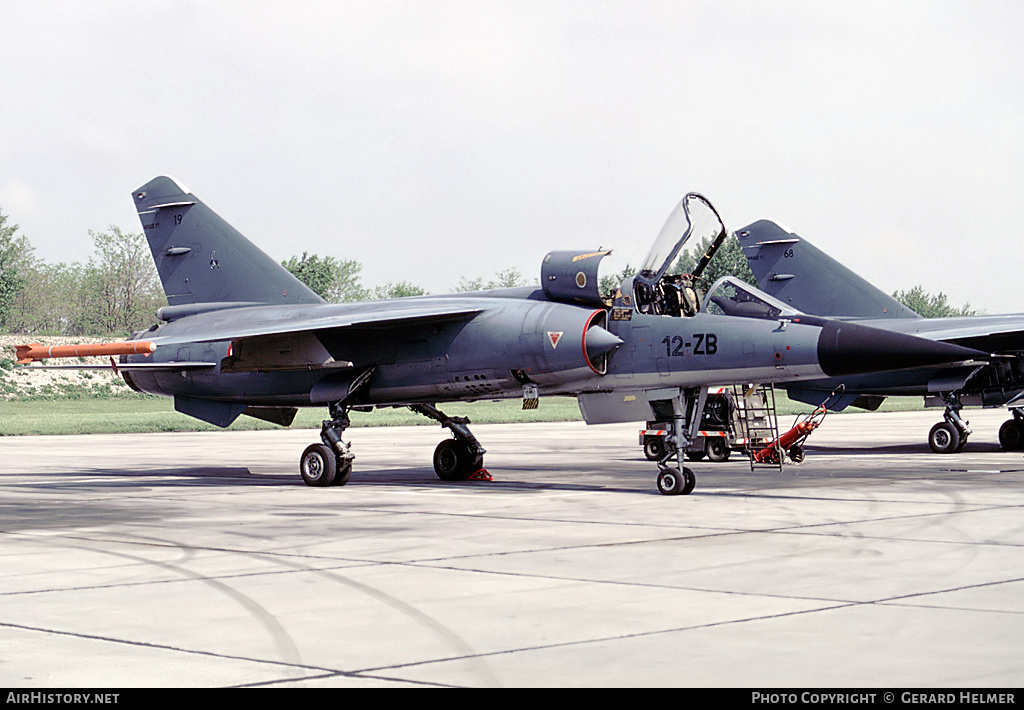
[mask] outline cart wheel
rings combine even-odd
[[[730,450],[724,437],[711,437],[707,439],[705,449],[707,453],[709,460],[716,462],[726,461],[730,455]]]
[[[805,452],[803,447],[799,445],[795,445],[789,449],[788,453],[791,460],[795,463],[800,463],[804,461],[805,457]]]
[[[665,445],[660,437],[649,436],[644,438],[643,450],[646,458],[651,461],[656,461],[662,458],[665,452]]]

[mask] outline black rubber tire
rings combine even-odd
[[[342,486],[347,484],[350,479],[352,471],[352,464],[351,460],[343,464],[340,460],[336,458],[336,464],[337,472],[331,485],[336,486]]]
[[[1003,423],[1000,428],[998,437],[1001,447],[1006,451],[1017,451],[1024,448],[1024,422],[1016,419],[1010,419]]]
[[[657,485],[660,492],[664,495],[687,495],[692,492],[695,486],[695,477],[691,470],[684,467],[681,473],[678,469],[672,468],[665,468],[660,471],[657,478]]]
[[[659,461],[665,452],[665,448],[664,443],[661,437],[653,436],[645,436],[643,447],[645,457],[651,461]]]
[[[682,494],[685,495],[689,495],[695,487],[696,481],[695,476],[691,470],[685,467],[683,468],[684,484]]]
[[[938,423],[932,427],[928,437],[928,443],[933,452],[943,454],[955,453],[960,445],[961,439],[960,432],[952,425],[945,421]]]
[[[682,493],[685,480],[677,468],[668,468],[660,471],[657,478],[657,482],[658,490],[664,495],[678,495]]]
[[[466,480],[482,467],[482,457],[474,456],[467,446],[456,439],[446,439],[439,443],[435,450],[433,457],[433,463],[436,475],[443,481],[462,481]]]
[[[337,461],[335,453],[323,443],[316,443],[307,447],[300,458],[299,471],[307,486],[324,487],[332,485],[337,475]]]
[[[705,450],[710,461],[717,462],[722,462],[728,460],[731,452],[726,440],[724,437],[707,437],[705,445]]]

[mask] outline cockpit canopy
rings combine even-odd
[[[693,238],[699,241],[708,237],[715,238],[725,231],[724,224],[714,208],[707,199],[696,193],[688,193],[672,212],[655,240],[636,277],[637,282],[653,287],[662,279],[671,266],[673,261],[686,242]]]
[[[713,286],[706,297],[701,310],[705,313],[765,319],[789,318],[801,314],[791,307],[733,276],[725,276],[718,280]]]
[[[701,305],[695,286],[697,280],[727,235],[724,224],[714,208],[707,199],[696,193],[689,193],[678,203],[655,240],[638,273],[633,277],[623,282],[616,296],[615,306],[633,306],[638,312],[650,315],[691,316],[699,312],[722,315],[767,319],[787,318],[801,314],[791,307],[733,276],[721,277],[713,286]],[[700,243],[707,240],[710,244],[691,274],[669,274],[673,261],[687,242],[694,238]]]
[[[709,201],[698,193],[688,193],[672,212],[653,244],[639,271],[632,280],[631,289],[637,311],[653,315],[688,316],[697,313],[699,301],[694,285],[698,276],[726,235],[722,221]],[[710,238],[713,244],[692,275],[672,275],[667,273],[676,257],[685,244],[694,236],[699,240]]]

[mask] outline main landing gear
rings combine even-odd
[[[940,393],[946,406],[943,421],[933,426],[929,433],[928,440],[929,445],[934,453],[958,453],[963,450],[972,431],[969,427],[967,422],[960,417],[959,412],[962,407],[959,396],[954,393]]]
[[[1007,451],[1018,451],[1024,449],[1024,408],[1018,407],[1012,407],[1011,410],[1013,417],[1002,424],[999,430],[999,441],[1002,448]]]
[[[959,397],[952,393],[943,393],[942,397],[946,405],[944,420],[933,426],[928,437],[929,447],[936,453],[958,453],[962,451],[971,433],[968,423],[959,416],[961,406]],[[1003,451],[1017,451],[1024,450],[1024,407],[1010,407],[1013,417],[1002,424],[998,434],[999,442]]]
[[[471,479],[491,480],[483,466],[483,457],[485,450],[468,429],[469,419],[462,417],[449,417],[430,404],[418,404],[410,406],[411,410],[433,419],[452,432],[453,438],[444,440],[437,445],[433,457],[434,471],[440,479],[446,481],[461,481]]]
[[[307,485],[321,487],[346,484],[350,478],[354,456],[348,443],[343,442],[341,437],[350,424],[348,413],[349,407],[338,401],[330,405],[329,411],[332,418],[322,423],[321,434],[321,443],[312,444],[305,449],[299,463],[300,474]],[[437,477],[444,481],[490,480],[490,476],[483,467],[483,457],[485,450],[468,429],[469,419],[461,417],[449,417],[430,404],[418,404],[408,407],[413,411],[433,419],[452,432],[453,438],[444,440],[437,445],[433,457],[433,464]]]
[[[350,445],[341,440],[342,433],[350,426],[347,407],[335,402],[329,409],[332,419],[322,422],[321,437],[322,443],[316,443],[307,447],[300,458],[300,473],[305,483],[310,486],[322,487],[346,484],[350,478],[354,456],[351,452]]]

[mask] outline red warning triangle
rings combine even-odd
[[[553,349],[557,348],[557,345],[563,335],[563,331],[547,331],[546,333],[548,338],[552,345]]]

